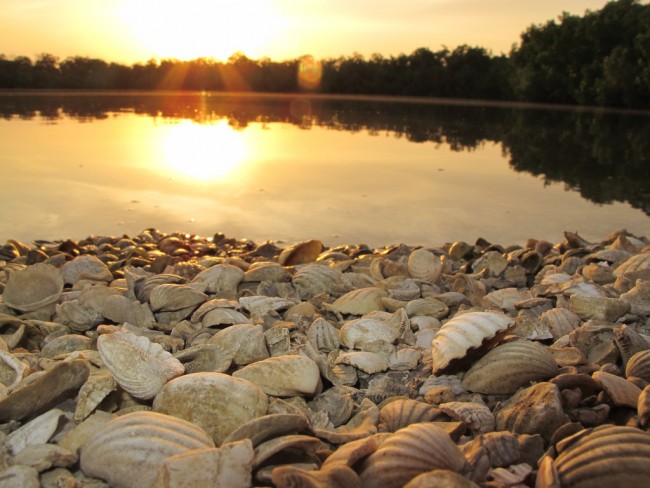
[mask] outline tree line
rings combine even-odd
[[[641,4],[638,0],[614,0],[597,11],[587,11],[582,17],[564,13],[556,20],[529,27],[508,55],[494,55],[486,48],[463,45],[452,50],[445,48],[435,51],[422,47],[409,54],[386,57],[376,53],[368,58],[358,54],[314,62],[310,57],[279,62],[265,58],[254,60],[238,52],[224,62],[209,58],[200,58],[190,61],[167,59],[127,65],[92,58],[77,56],[60,60],[51,54],[41,54],[33,60],[23,55],[10,59],[0,54],[0,88],[9,89],[33,88],[45,89],[192,90],[276,92],[297,92],[301,90],[300,75],[304,70],[319,70],[320,78],[316,91],[323,93],[413,96],[526,101],[552,103],[650,108],[650,5]]]

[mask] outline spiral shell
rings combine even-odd
[[[12,308],[25,312],[33,311],[47,306],[57,302],[63,290],[64,282],[61,272],[52,265],[42,263],[38,263],[11,274],[3,293],[3,298],[4,304]]]
[[[523,339],[503,344],[489,352],[482,358],[476,362],[464,376],[462,380],[463,387],[469,391],[486,394],[510,394],[516,392],[520,387],[527,386],[532,382],[545,380],[557,374],[558,368],[553,356],[537,343]]]
[[[169,380],[185,373],[185,367],[159,344],[150,342],[145,336],[138,336],[129,332],[118,331],[113,333],[101,335],[97,341],[97,347],[102,359],[114,378],[121,387],[136,398],[145,399],[153,398]]]
[[[417,475],[438,468],[447,469],[457,472],[465,467],[465,459],[460,450],[445,431],[430,423],[416,423],[398,431],[385,441],[363,464],[360,475],[363,486],[380,486],[384,488],[400,488]]]
[[[199,427],[189,422],[167,415],[151,412],[135,412],[117,418],[109,422],[92,436],[81,448],[80,462],[82,471],[87,475],[105,480],[113,486],[146,488],[153,487],[159,467],[167,457],[195,449],[215,447],[211,438]]]
[[[433,374],[440,372],[447,368],[453,360],[465,357],[469,349],[478,348],[484,342],[508,330],[514,323],[512,319],[503,314],[491,312],[471,312],[456,316],[444,324],[437,332],[432,342]]]
[[[390,432],[395,432],[409,425],[422,422],[430,422],[440,415],[440,410],[426,403],[409,399],[399,399],[391,402],[385,406],[380,411],[379,423],[382,424],[384,429]]]

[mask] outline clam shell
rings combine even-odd
[[[407,262],[407,266],[409,274],[412,278],[433,284],[438,282],[441,276],[443,269],[440,259],[431,252],[425,249],[417,249],[410,254]]]
[[[297,270],[292,280],[293,285],[302,300],[310,300],[316,296],[325,293],[335,297],[339,297],[344,294],[350,291],[349,285],[345,282],[343,273],[339,271],[320,264],[310,264]]]
[[[418,475],[438,468],[447,469],[457,472],[465,467],[465,459],[461,452],[446,432],[433,424],[423,423],[416,423],[398,431],[390,437],[363,463],[360,475],[364,487],[379,486],[386,488],[400,488]]]
[[[81,255],[65,263],[60,269],[65,284],[69,284],[74,285],[77,281],[82,280],[104,281],[107,282],[113,279],[112,274],[106,265],[94,255]]]
[[[208,300],[208,296],[204,293],[187,285],[171,284],[163,284],[156,287],[151,291],[150,298],[151,308],[153,312],[166,311],[175,311],[197,306]]]
[[[650,465],[647,461],[650,456],[650,434],[634,428],[608,425],[603,425],[592,430],[582,431],[562,441],[558,448],[559,454],[553,463],[561,485],[582,488],[625,486],[644,486],[650,477]]]
[[[185,372],[184,366],[160,345],[152,342],[145,337],[128,332],[119,331],[109,334],[101,335],[97,341],[97,347],[104,363],[120,386],[136,398],[147,399],[153,398],[169,380],[181,375]]]
[[[88,476],[102,479],[114,486],[141,488],[153,487],[159,467],[167,457],[179,454],[195,449],[215,447],[212,440],[199,426],[171,416],[152,412],[136,412],[119,417],[111,421],[93,435],[91,439],[82,446],[80,458],[81,470]]]
[[[300,395],[313,396],[320,386],[320,372],[317,365],[309,358],[298,355],[284,355],[270,358],[252,363],[233,373],[233,377],[245,379],[255,384],[267,394],[277,396],[293,396]]]
[[[237,298],[237,287],[244,277],[244,271],[238,267],[230,264],[218,264],[200,272],[192,281],[195,283],[204,283],[208,286],[206,291],[219,297],[230,298]]]
[[[64,284],[63,276],[59,270],[50,264],[39,263],[13,273],[12,273],[7,283],[2,296],[5,305],[24,312],[31,312],[55,303],[59,298],[62,292]]]
[[[646,350],[638,352],[631,357],[627,364],[625,371],[625,375],[627,378],[638,377],[650,382],[650,350]]]
[[[637,254],[632,256],[628,259],[619,265],[614,271],[614,275],[617,277],[645,270],[650,269],[650,252],[644,252],[646,253]]]
[[[315,348],[319,351],[323,351],[328,352],[339,348],[340,345],[339,330],[322,317],[317,317],[312,323],[308,330],[307,335],[308,339]]]
[[[411,424],[423,422],[430,422],[440,415],[440,410],[426,403],[409,399],[400,399],[391,402],[384,406],[380,411],[379,421],[382,428],[387,431],[391,432],[395,432]]]
[[[486,394],[511,394],[515,392],[521,387],[527,386],[532,382],[542,381],[554,376],[558,373],[558,367],[552,355],[540,344],[522,339],[500,345],[489,352],[472,366],[463,377],[462,382],[463,387],[469,391]]]
[[[246,365],[269,357],[262,326],[250,324],[236,324],[220,331],[213,335],[207,343],[214,344],[220,347],[228,353],[233,359],[234,364],[239,365]]]
[[[493,431],[495,427],[495,420],[494,416],[488,407],[484,404],[472,402],[447,402],[439,405],[439,410],[452,418],[452,419],[461,421],[467,425],[475,434],[482,434]]]
[[[338,312],[343,314],[358,315],[364,315],[373,311],[385,309],[381,299],[388,296],[388,293],[383,289],[375,287],[367,287],[354,290],[340,297],[332,303],[332,308]]]
[[[513,320],[509,317],[499,313],[491,312],[471,312],[456,316],[447,322],[437,331],[432,343],[433,373],[437,373],[447,368],[453,360],[465,357],[469,350],[481,346],[483,342],[493,338],[499,334],[505,333],[513,324]]]
[[[323,251],[324,247],[322,242],[318,240],[309,240],[291,245],[282,251],[278,258],[278,263],[283,266],[293,266],[313,262],[317,259],[319,254]]]
[[[250,381],[219,373],[195,373],[184,375],[167,383],[153,401],[153,409],[158,412],[165,413],[194,423],[204,429],[218,445],[232,432],[250,420],[265,414],[268,406],[268,398],[264,392]]]
[[[340,341],[347,349],[360,349],[365,350],[365,346],[369,343],[377,341],[383,341],[391,344],[398,338],[398,331],[389,324],[385,322],[369,318],[361,318],[346,322],[340,329]]]

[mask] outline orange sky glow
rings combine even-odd
[[[0,54],[10,57],[25,55],[33,58],[41,53],[50,53],[60,58],[79,55],[130,64],[150,59],[211,57],[224,60],[237,50],[254,59],[268,57],[274,60],[294,59],[308,53],[319,59],[350,55],[357,52],[365,56],[377,53],[387,56],[410,53],[421,46],[435,51],[445,46],[452,48],[462,44],[485,47],[495,53],[508,53],[521,34],[529,25],[543,23],[558,16],[563,11],[581,15],[587,10],[598,10],[606,4],[607,0],[498,0],[487,2],[483,0],[409,0],[400,3],[386,0],[227,0],[185,0],[181,2],[164,0],[0,0]]]

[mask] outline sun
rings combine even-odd
[[[155,57],[186,60],[204,57],[226,60],[232,53],[240,51],[252,58],[264,56],[264,46],[285,27],[285,19],[273,9],[273,0],[248,0],[244,1],[226,0],[125,0],[118,14],[130,28],[138,42],[151,51]]]

